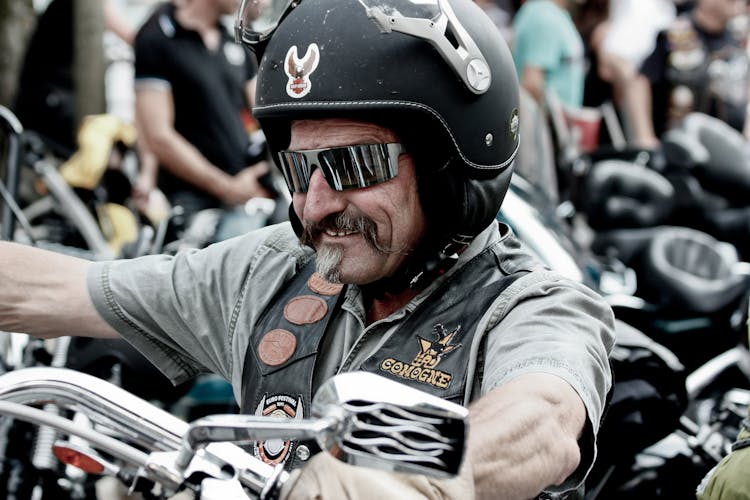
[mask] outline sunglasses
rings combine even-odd
[[[399,143],[389,143],[385,144],[371,144],[298,151],[282,151],[278,154],[280,166],[290,192],[307,193],[312,173],[316,167],[320,169],[329,186],[337,191],[369,187],[393,179],[398,173],[398,158],[406,149]]]

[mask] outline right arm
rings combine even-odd
[[[524,89],[528,91],[533,98],[540,104],[543,104],[545,91],[545,71],[543,68],[535,66],[528,65],[524,68],[521,80],[521,84]]]
[[[638,147],[649,149],[657,148],[660,142],[656,133],[652,114],[654,105],[652,87],[663,82],[668,62],[668,44],[666,30],[658,34],[653,51],[648,55],[637,70],[622,83],[622,104],[631,140]]]
[[[118,338],[118,333],[101,318],[90,299],[86,282],[89,261],[32,247],[6,242],[0,242],[0,293],[0,330],[25,333],[42,338],[51,338],[65,335],[107,338]]]
[[[548,9],[536,3],[526,3],[521,9],[514,20],[514,27],[513,56],[517,66],[520,85],[540,104],[544,104],[545,88],[548,71],[558,65],[562,56],[559,44],[550,43],[548,39],[538,34],[549,32],[558,21]]]
[[[652,118],[652,106],[653,106],[650,82],[644,75],[639,74],[623,87],[624,92],[623,97],[627,120],[632,134],[632,139],[636,146],[648,149],[657,148],[660,142],[655,133]]]
[[[247,169],[236,176],[231,176],[207,160],[196,147],[174,129],[174,106],[171,90],[161,85],[142,84],[136,90],[136,110],[140,131],[151,150],[158,159],[160,164],[174,175],[230,205],[242,204],[252,197],[267,195],[257,182],[257,178],[267,171],[267,165],[261,165]]]

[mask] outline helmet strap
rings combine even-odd
[[[468,243],[461,241],[452,240],[431,257],[423,260],[421,268],[417,273],[413,275],[409,281],[409,287],[413,289],[423,289],[436,279],[443,275],[455,265],[460,255],[468,247]]]
[[[461,236],[457,236],[444,245],[434,245],[426,244],[421,251],[414,253],[407,263],[394,275],[366,285],[363,288],[370,297],[381,297],[387,294],[397,294],[407,289],[420,290],[425,288],[436,279],[448,272],[456,263],[461,253],[467,249],[471,239],[467,241]]]

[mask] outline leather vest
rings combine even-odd
[[[480,381],[482,364],[472,352],[482,356],[479,346],[485,332],[477,330],[478,323],[504,289],[532,268],[536,261],[526,255],[518,268],[524,270],[508,275],[500,269],[502,243],[498,242],[486,249],[444,280],[437,289],[397,326],[395,331],[376,353],[357,369],[375,373],[459,404],[467,404],[472,381],[467,378],[478,369]],[[285,285],[262,315],[251,336],[243,368],[241,412],[259,415],[272,415],[298,419],[310,417],[313,377],[319,346],[333,314],[338,314],[345,291],[335,285],[321,287],[313,260]],[[320,448],[313,442],[298,443],[278,440],[254,443],[253,452],[257,457],[271,464],[284,463],[287,469],[299,466]],[[296,302],[307,302],[306,310],[316,310],[314,314],[299,314]]]

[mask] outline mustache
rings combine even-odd
[[[338,232],[355,231],[361,234],[367,243],[377,250],[383,253],[393,253],[393,250],[387,247],[378,240],[377,229],[376,223],[371,219],[363,215],[357,215],[344,212],[336,214],[332,214],[319,221],[307,222],[303,224],[303,230],[300,240],[303,244],[312,247],[314,242],[317,241],[321,234],[327,230]]]

